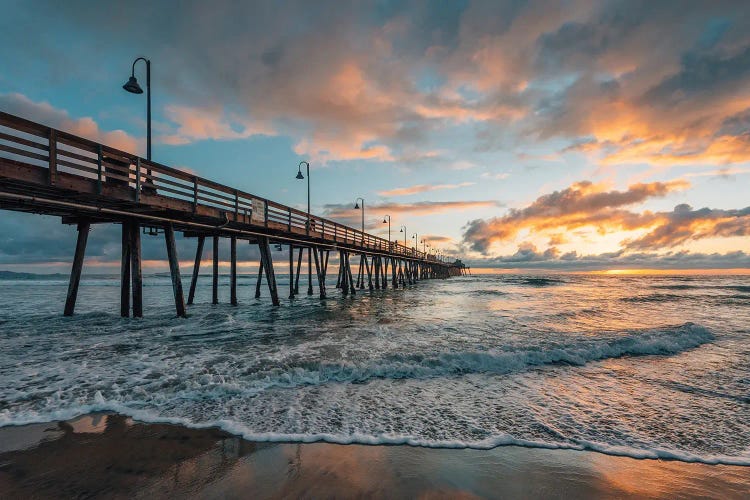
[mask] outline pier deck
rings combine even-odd
[[[232,251],[232,303],[236,304],[236,240],[244,240],[260,245],[261,265],[256,296],[260,294],[260,279],[264,271],[274,305],[279,303],[269,245],[284,244],[290,246],[290,273],[294,270],[293,249],[298,249],[296,284],[290,288],[290,298],[298,293],[303,248],[308,252],[308,294],[312,294],[313,255],[321,297],[325,297],[325,275],[330,250],[338,251],[341,263],[338,284],[344,294],[355,293],[356,288],[373,287],[411,283],[422,278],[442,278],[463,273],[463,266],[445,262],[431,255],[318,216],[110,147],[0,111],[0,209],[60,216],[64,223],[77,224],[79,233],[65,314],[73,314],[89,225],[96,223],[115,223],[123,226],[122,295],[121,314],[129,315],[130,281],[133,286],[133,316],[142,315],[140,240],[141,227],[159,228],[164,231],[178,315],[186,315],[174,236],[175,230],[198,239],[198,248],[188,304],[192,302],[205,237],[212,237],[215,251],[220,237],[230,238]],[[351,273],[350,257],[352,253],[360,255],[360,269],[355,282]],[[218,260],[214,250],[215,292]]]

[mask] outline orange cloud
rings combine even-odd
[[[227,116],[222,107],[218,106],[200,108],[183,106],[170,105],[165,107],[164,111],[169,120],[177,124],[178,128],[175,133],[158,137],[161,142],[174,145],[185,144],[199,140],[233,140],[245,138],[255,135],[270,135],[274,133],[271,127],[261,123],[253,123],[246,119],[236,116]]]
[[[12,93],[8,94],[0,94],[0,107],[5,111],[52,127],[79,136],[128,152],[142,154],[143,142],[121,130],[103,131],[92,117],[85,117],[76,119],[70,117],[67,111],[54,107],[45,101],[37,102],[20,93]]]
[[[476,220],[469,222],[464,233],[464,241],[477,251],[487,252],[492,244],[511,240],[524,230],[539,233],[551,230],[556,232],[565,231],[586,227],[594,227],[601,234],[618,230],[630,230],[651,227],[665,221],[665,215],[648,212],[634,213],[622,208],[639,203],[653,197],[662,197],[673,191],[684,189],[690,185],[686,181],[677,181],[633,184],[625,191],[607,191],[603,186],[586,181],[576,183],[566,189],[541,196],[525,209],[512,209],[507,215],[486,220]]]

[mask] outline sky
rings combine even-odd
[[[575,271],[626,269],[750,269],[750,3],[743,1],[513,1],[189,2],[129,1],[125,2],[1,0],[0,110],[145,156],[145,98],[122,90],[136,56],[152,60],[154,160],[304,210],[307,185],[295,178],[300,160],[311,163],[312,212],[359,227],[361,212],[353,208],[356,197],[364,198],[367,230],[388,238],[384,215],[392,216],[392,238],[423,242],[476,268]],[[1,212],[0,269],[42,272],[67,271],[75,243],[75,229],[48,217]],[[89,242],[86,261],[91,268],[116,272],[120,257],[118,227],[96,226]],[[165,266],[163,241],[144,239],[144,256],[154,267]],[[181,258],[189,263],[195,242],[179,241]],[[257,254],[248,245],[239,255],[249,263]],[[145,66],[138,62],[135,77],[145,82]]]

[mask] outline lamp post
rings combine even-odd
[[[407,235],[406,232],[406,226],[404,225],[402,225],[399,232],[404,233],[404,245],[405,249],[407,247],[406,242]]]
[[[131,75],[127,83],[123,85],[123,89],[134,94],[142,94],[143,90],[134,75],[134,71],[136,63],[141,60],[146,63],[146,83],[147,105],[147,160],[151,160],[152,141],[151,126],[151,94],[150,87],[151,71],[150,60],[143,57],[137,57],[132,64]],[[150,176],[150,170],[148,172]]]
[[[414,238],[414,254],[416,255],[418,243],[419,243],[418,234],[416,233],[414,233],[412,237],[413,240]]]
[[[385,215],[383,221],[384,225],[386,222],[388,225],[388,243],[389,241],[388,249],[389,253],[391,251],[390,246],[391,248],[391,216],[389,215]]]
[[[307,209],[306,232],[309,236],[311,224],[310,193],[310,166],[308,161],[301,161],[298,166],[298,173],[295,178],[301,180],[305,179],[305,176],[301,173],[301,168],[303,164],[306,166],[307,183]],[[312,286],[312,251],[311,247],[308,247],[308,295],[312,295],[313,291]]]
[[[361,212],[362,219],[361,220],[362,244],[364,247],[364,242],[365,228],[364,224],[365,210],[365,201],[363,198],[359,197],[357,199],[356,197],[354,209],[360,209],[360,205],[359,205],[358,201],[362,201],[361,210],[362,214]]]

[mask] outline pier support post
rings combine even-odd
[[[295,294],[294,279],[294,246],[290,244],[289,247],[289,299],[293,299]]]
[[[192,275],[188,298],[188,305],[192,305],[194,301],[195,292],[197,284],[197,280],[199,275],[200,266],[205,240],[205,236],[199,236],[198,241]]]
[[[344,296],[347,296],[349,292],[348,280],[348,276],[346,270],[346,259],[344,251],[339,251],[339,274],[340,278],[339,285],[341,289]]]
[[[355,283],[352,276],[350,261],[350,256],[347,251],[345,254],[346,265],[346,269],[350,291],[350,292],[353,297],[356,293]]]
[[[298,256],[296,273],[296,277],[294,291],[294,295],[299,295],[299,288],[300,274],[302,262],[303,254],[303,249],[301,246],[298,250]]]
[[[308,290],[307,295],[310,295],[309,296],[313,294],[312,279],[312,248],[308,246]]]
[[[382,287],[383,289],[387,289],[388,277],[388,257],[385,257],[381,266],[382,274]]]
[[[212,273],[212,304],[218,304],[218,289],[219,267],[219,236],[213,236],[213,241],[212,256],[213,260]]]
[[[259,246],[261,257],[261,261],[266,273],[266,280],[268,284],[269,292],[274,306],[279,306],[280,304],[272,259],[270,247],[269,238],[265,236],[259,238]]]
[[[374,269],[374,261],[375,257],[371,258],[373,270],[371,267],[366,256],[362,256],[364,257],[364,263],[368,278],[368,287],[370,291],[374,290],[374,287],[372,277],[372,272]]]
[[[398,287],[398,281],[397,266],[397,262],[395,258],[392,258],[391,261],[392,283],[392,287],[395,289],[399,288]]]
[[[336,284],[336,288],[341,288],[342,283],[343,269],[343,254],[340,250],[339,255],[339,266],[337,280]]]
[[[90,226],[89,222],[78,223],[77,229],[78,231],[75,253],[72,267],[64,312],[64,316],[72,316],[74,312],[80,280],[85,252]]]
[[[373,255],[371,261],[372,259],[372,270],[375,275],[375,289],[380,290],[380,255]]]
[[[140,228],[140,224],[135,220],[130,223],[130,245],[132,289],[132,303],[133,317],[143,317],[142,274],[141,237]]]
[[[182,285],[179,266],[179,261],[175,241],[174,230],[172,224],[165,225],[165,238],[171,277],[175,302],[176,312],[179,317],[186,317],[186,311]]]
[[[322,255],[318,249],[314,247],[313,252],[319,289],[320,299],[326,299],[325,280],[325,273],[321,261]]]
[[[261,294],[261,286],[262,282],[263,272],[264,269],[262,260],[261,259],[259,266],[258,275],[256,283],[256,287],[255,296],[256,299],[260,298]]]
[[[364,289],[364,279],[366,262],[366,258],[364,254],[361,254],[360,259],[358,275],[359,275],[359,289]]]
[[[121,293],[120,295],[121,317],[130,317],[130,291],[131,269],[130,262],[131,258],[130,239],[130,222],[122,222],[122,246],[121,269]]]
[[[237,291],[237,240],[235,236],[230,237],[230,258],[231,262],[230,277],[230,302],[232,306],[238,306]]]

